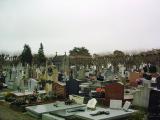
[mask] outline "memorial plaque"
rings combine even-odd
[[[121,109],[122,107],[122,100],[112,100],[111,98],[110,103],[110,108],[113,109]]]
[[[123,110],[128,111],[129,108],[131,104],[132,103],[128,101],[127,100],[123,106]]]

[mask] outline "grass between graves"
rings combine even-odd
[[[32,117],[24,113],[15,111],[13,110],[9,107],[9,103],[8,103],[4,101],[0,101],[0,120],[37,120]]]

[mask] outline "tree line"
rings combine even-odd
[[[146,63],[150,62],[155,64],[160,65],[159,60],[160,62],[160,49],[154,49],[149,51],[136,53],[137,54],[129,54],[125,53],[122,51],[116,50],[112,53],[111,54],[101,55],[95,54],[91,55],[88,49],[84,47],[74,47],[73,49],[69,51],[69,55],[68,56],[70,64],[71,65],[84,65],[82,66],[90,65],[105,66],[109,63],[110,63],[115,66],[119,65],[117,64],[123,64],[127,66],[125,67],[129,67],[133,65],[139,65],[142,63]],[[30,46],[26,44],[24,46],[22,53],[19,55],[10,56],[10,55],[2,53],[1,55],[0,53],[0,68],[2,68],[2,66],[7,64],[12,65],[17,65],[18,63],[22,63],[23,66],[29,65],[44,66],[46,65],[46,61],[49,60],[45,54],[44,53],[44,48],[42,43],[40,43],[40,46],[37,52],[37,54],[32,54],[32,52]],[[50,59],[51,61],[52,59],[52,58]]]

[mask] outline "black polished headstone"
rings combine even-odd
[[[157,116],[160,112],[160,91],[156,90],[151,90],[150,92],[149,103],[148,108],[148,112],[151,114],[157,114]]]
[[[67,95],[73,95],[71,94],[78,95],[79,93],[79,89],[80,91],[79,84],[79,83],[76,79],[70,78],[69,81],[66,82],[66,89]]]
[[[160,89],[160,76],[156,78],[157,85],[157,89]]]

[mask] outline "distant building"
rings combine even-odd
[[[69,68],[69,57],[66,55],[55,55],[57,56],[53,57],[52,61],[55,66],[57,67],[58,71],[61,71],[68,72]]]

